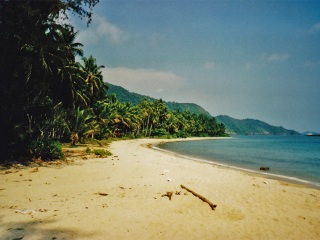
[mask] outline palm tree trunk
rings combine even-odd
[[[150,115],[149,117],[148,115],[146,128],[145,137],[148,135],[148,131],[150,119]],[[150,127],[151,129],[151,126]]]
[[[152,128],[152,126],[154,125],[150,124],[149,134],[149,138],[151,136]]]

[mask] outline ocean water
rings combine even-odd
[[[160,148],[193,158],[214,162],[215,163],[271,175],[275,175],[279,177],[298,181],[311,184],[320,188],[320,137],[294,136],[235,136],[237,137],[226,138],[219,140],[209,140],[187,141],[165,143],[158,146]],[[260,171],[260,167],[269,167],[270,171]]]

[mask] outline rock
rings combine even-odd
[[[263,171],[269,171],[269,167],[260,167],[260,170]]]

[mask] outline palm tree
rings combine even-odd
[[[177,133],[179,130],[178,123],[179,125],[179,120],[178,116],[174,112],[170,112],[169,114],[168,112],[167,118],[166,129],[168,133],[173,134]]]
[[[99,126],[99,132],[97,137],[100,139],[107,138],[113,135],[113,128],[112,124],[116,114],[116,110],[115,103],[113,102],[109,102],[107,98],[106,100],[102,101],[98,101],[94,106],[93,110],[95,115],[96,121]]]
[[[116,112],[114,116],[114,120],[113,120],[115,127],[115,131],[122,135],[122,134],[126,134],[130,132],[138,132],[140,128],[141,117],[141,113],[139,108],[131,105],[130,103],[122,103],[118,102],[115,106],[116,106]]]
[[[75,53],[80,53],[80,44],[72,44],[74,39],[72,27],[63,24],[59,24],[56,20],[62,15],[66,17],[70,11],[81,17],[87,17],[90,23],[92,12],[92,8],[99,0],[82,0],[76,1],[70,0],[38,1],[10,1],[0,1],[0,75],[3,80],[0,87],[0,111],[7,115],[0,117],[0,142],[5,143],[7,147],[7,156],[13,156],[16,150],[21,148],[21,153],[27,152],[30,142],[44,135],[36,129],[46,129],[55,116],[51,108],[55,106],[59,106],[60,102],[68,102],[67,98],[63,100],[64,93],[63,89],[67,88],[72,89],[74,80],[68,75],[72,75],[66,66],[73,66]],[[49,136],[57,136],[56,133]]]
[[[95,133],[98,132],[98,127],[99,127],[96,121],[93,113],[91,109],[80,109],[80,107],[77,107],[74,112],[73,118],[70,122],[70,129],[72,129],[72,135],[78,135],[81,141],[83,142],[91,135],[92,139],[93,138]]]
[[[145,98],[143,99],[142,99],[139,105],[138,105],[141,110],[142,114],[142,134],[145,136],[147,136],[148,130],[151,114],[151,103]]]
[[[83,65],[81,65],[81,70],[83,75],[82,75],[84,80],[87,85],[91,100],[91,104],[99,100],[103,100],[105,98],[107,87],[104,83],[101,69],[105,67],[102,65],[98,66],[96,63],[96,59],[94,57],[90,56],[89,58],[84,57],[82,58],[83,62]]]

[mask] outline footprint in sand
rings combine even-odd
[[[227,220],[233,221],[237,221],[242,220],[245,216],[245,214],[239,209],[230,209],[229,211],[225,213],[225,216]]]

